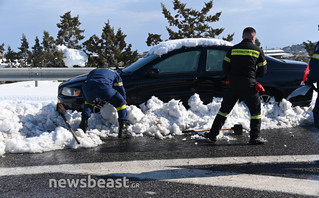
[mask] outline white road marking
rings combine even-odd
[[[75,174],[86,175],[106,175],[132,177],[140,179],[148,179],[164,181],[215,186],[224,186],[246,188],[257,190],[261,190],[282,192],[305,195],[319,196],[319,181],[317,180],[289,178],[285,177],[270,176],[251,174],[244,174],[228,172],[219,172],[207,170],[184,168],[178,168],[181,166],[208,165],[220,165],[243,164],[247,163],[252,164],[290,163],[312,162],[319,161],[319,155],[289,155],[285,156],[267,156],[245,157],[230,157],[208,158],[175,159],[167,160],[151,160],[129,161],[91,163],[69,164],[37,166],[0,168],[0,176],[21,175],[53,173]]]

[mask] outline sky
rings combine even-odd
[[[0,14],[1,20],[0,43],[5,43],[5,50],[9,44],[14,51],[19,51],[18,48],[21,44],[22,34],[25,34],[31,48],[37,35],[42,42],[43,30],[48,31],[50,35],[56,37],[58,30],[56,24],[60,22],[60,16],[64,15],[66,12],[71,11],[72,17],[78,16],[81,23],[80,28],[85,30],[84,34],[85,38],[84,41],[94,34],[100,36],[107,20],[116,30],[120,28],[127,35],[126,42],[132,44],[132,49],[141,52],[147,51],[150,49],[145,42],[149,33],[162,34],[162,38],[165,40],[169,37],[165,28],[168,24],[162,13],[161,2],[173,13],[173,0],[44,0],[0,0]],[[257,31],[257,37],[261,43],[263,49],[280,48],[301,43],[308,40],[315,42],[319,40],[319,32],[318,30],[319,20],[315,20],[315,15],[319,9],[319,0],[266,0],[214,0],[210,14],[213,15],[221,11],[222,13],[219,21],[211,24],[215,28],[225,28],[224,32],[220,35],[220,38],[225,37],[229,34],[235,33],[233,44],[237,43],[241,41],[242,30],[248,26],[254,27]],[[189,8],[200,10],[208,0],[181,0],[182,3],[186,3]]]

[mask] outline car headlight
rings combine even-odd
[[[63,88],[61,93],[66,96],[79,96],[81,92],[81,90],[77,88],[71,88],[65,87]]]

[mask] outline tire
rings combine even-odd
[[[280,102],[283,98],[282,94],[280,92],[269,89],[270,90],[265,89],[268,91],[262,92],[259,93],[261,102],[270,103],[272,97],[274,97],[276,102]]]

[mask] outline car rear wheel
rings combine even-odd
[[[273,98],[273,96],[276,102],[280,102],[283,98],[281,94],[279,92],[272,90],[266,90],[268,91],[262,92],[258,95],[260,95],[260,98],[261,102],[268,103],[272,102],[271,101],[271,98]]]

